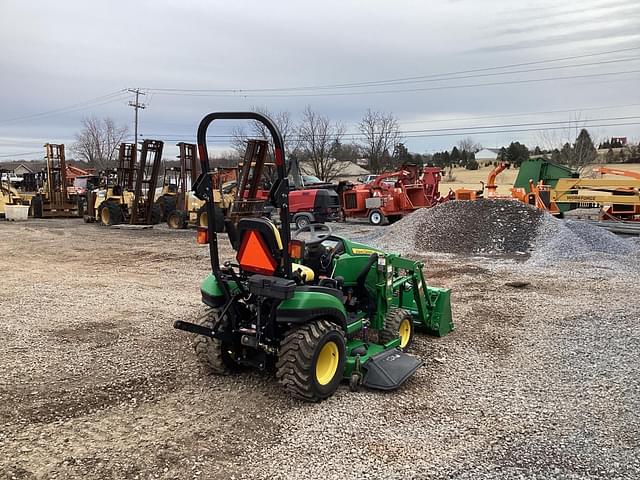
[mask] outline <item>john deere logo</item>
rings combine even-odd
[[[401,357],[399,354],[394,354],[392,355],[388,355],[390,356],[386,357],[385,361],[392,362],[396,360]]]

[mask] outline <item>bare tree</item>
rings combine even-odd
[[[482,149],[482,145],[480,143],[475,141],[472,137],[465,137],[459,141],[457,145],[461,151],[471,152],[476,153]]]
[[[72,148],[73,152],[82,159],[86,161],[97,169],[101,170],[115,167],[117,153],[120,143],[124,141],[129,131],[126,125],[120,126],[116,125],[113,119],[109,118],[98,119],[96,116],[87,117],[82,120],[82,130],[75,134],[75,143]]]
[[[296,128],[288,111],[281,111],[274,113],[270,112],[266,107],[257,107],[253,106],[250,110],[265,115],[271,118],[282,135],[286,156],[295,149],[297,142],[295,132]],[[249,138],[256,138],[269,140],[272,152],[273,150],[271,135],[265,125],[257,121],[252,121],[248,129],[242,126],[235,127],[232,131],[232,146],[242,157],[246,148],[246,143]]]
[[[333,123],[325,116],[313,111],[311,107],[307,106],[304,111],[301,124],[298,130],[298,150],[303,158],[308,164],[313,174],[323,181],[329,182],[335,179],[344,167],[346,162],[336,159],[334,145],[339,145],[345,131],[344,127],[338,123]]]
[[[373,173],[378,173],[382,171],[387,167],[387,163],[391,158],[389,151],[402,141],[402,137],[400,133],[398,121],[393,115],[375,111],[368,109],[361,121],[358,128],[364,137],[362,144],[363,151],[369,160],[369,170]]]

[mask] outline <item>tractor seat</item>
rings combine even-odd
[[[236,258],[243,269],[254,273],[273,275],[277,271],[283,251],[283,245],[280,233],[274,223],[267,219],[261,218],[244,218],[239,221],[237,230],[238,236],[238,250]],[[292,263],[292,272],[298,272],[307,284],[315,279],[315,272],[307,266],[297,263]]]

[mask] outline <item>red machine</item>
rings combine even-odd
[[[370,183],[351,186],[342,192],[342,205],[345,218],[367,218],[372,225],[381,225],[386,218],[391,224],[404,216],[419,208],[430,207],[442,201],[439,191],[439,184],[442,174],[441,169],[436,167],[425,167],[421,169],[416,165],[403,165],[399,171],[380,175]]]

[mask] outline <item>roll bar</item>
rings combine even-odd
[[[197,140],[202,174],[209,174],[210,168],[206,139],[208,127],[216,120],[252,120],[260,122],[267,128],[271,135],[274,143],[274,150],[277,178],[270,192],[270,199],[280,210],[281,227],[283,247],[284,273],[286,278],[291,278],[291,260],[289,254],[290,229],[288,199],[288,182],[284,159],[284,146],[282,136],[275,124],[268,116],[254,112],[214,112],[206,115],[200,122],[197,132]],[[208,202],[208,233],[211,262],[213,273],[217,274],[220,270],[217,242],[217,235],[215,229],[215,207],[212,193]]]

